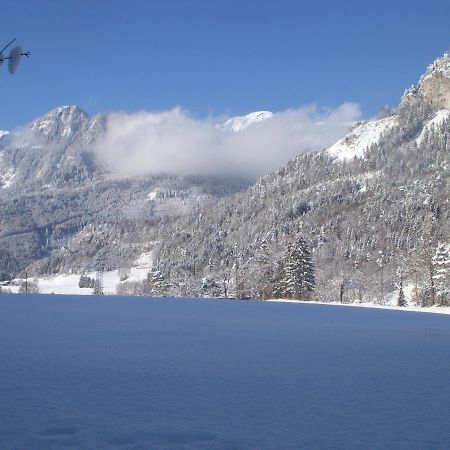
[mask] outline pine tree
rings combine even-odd
[[[144,287],[143,291],[144,295],[148,295],[158,297],[164,297],[167,293],[168,287],[165,278],[161,272],[161,271],[155,269],[151,269],[148,273],[147,278],[144,283]]]
[[[262,240],[258,245],[253,259],[255,267],[254,284],[255,282],[255,291],[257,298],[267,299],[274,297],[274,287],[276,282],[273,261],[273,254],[270,249],[268,242],[266,240]]]
[[[280,259],[280,260],[275,261],[273,268],[272,289],[273,297],[277,299],[281,298],[285,295],[284,288],[284,283],[283,279],[284,275],[284,260]]]
[[[397,304],[399,307],[403,307],[407,306],[407,304],[405,296],[403,289],[403,282],[401,278],[400,280],[399,287],[399,291],[397,300]]]
[[[288,246],[286,262],[284,268],[284,272],[282,280],[282,286],[284,295],[288,298],[305,299],[309,298],[315,287],[314,267],[311,254],[305,241],[301,236],[296,242]]]
[[[437,248],[434,256],[432,257],[433,277],[435,289],[436,303],[440,306],[444,306],[448,305],[450,298],[450,284],[449,280],[450,270],[450,255],[448,250],[444,244],[440,243]]]
[[[103,271],[100,270],[96,272],[96,276],[93,287],[93,295],[104,295],[103,276]]]
[[[78,285],[81,288],[94,288],[95,280],[87,275],[83,272],[80,277]]]

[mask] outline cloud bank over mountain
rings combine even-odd
[[[360,118],[361,113],[359,105],[352,103],[345,103],[336,108],[324,110],[313,105],[274,113],[270,118],[253,123],[238,131],[227,128],[215,118],[197,119],[188,112],[179,108],[161,112],[109,113],[106,132],[96,143],[95,152],[98,159],[107,165],[109,169],[119,176],[138,176],[158,174],[187,174],[260,176],[284,164],[294,156],[308,151],[321,149],[329,146],[345,135],[352,123]]]

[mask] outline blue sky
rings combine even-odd
[[[280,111],[313,103],[334,108],[346,101],[360,103],[364,117],[372,116],[385,104],[396,105],[404,89],[417,80],[427,65],[450,47],[450,1],[415,2],[411,1],[338,1],[194,0],[134,1],[120,2],[101,0],[2,0],[0,40],[5,43],[15,37],[20,45],[32,52],[31,60],[23,61],[14,77],[9,75],[5,65],[0,70],[1,99],[0,106],[0,129],[9,129],[25,123],[59,105],[75,103],[91,114],[106,111],[156,111],[181,106],[197,117],[226,114],[237,115],[264,109]]]

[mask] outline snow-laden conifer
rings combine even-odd
[[[307,245],[303,237],[299,237],[296,241],[288,246],[282,281],[283,293],[287,298],[300,299],[309,299],[315,287],[314,268],[311,254]]]

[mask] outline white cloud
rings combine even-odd
[[[97,157],[115,173],[121,176],[134,176],[164,173],[169,174],[225,174],[259,176],[284,164],[292,157],[304,152],[324,148],[334,143],[346,133],[351,123],[360,118],[360,107],[352,103],[346,103],[335,109],[323,111],[314,106],[305,107],[274,113],[272,118],[256,123],[245,129],[238,132],[223,129],[217,126],[217,121],[211,118],[197,119],[179,108],[163,112],[113,113],[109,115],[106,134],[97,142],[95,150]]]

